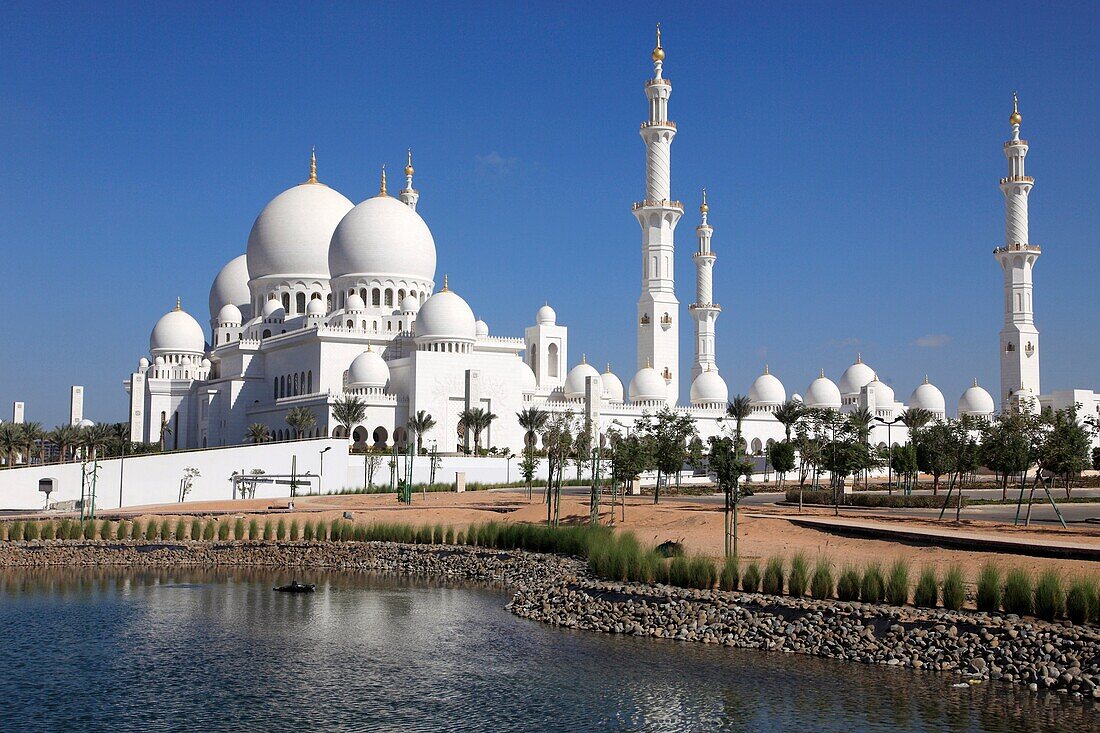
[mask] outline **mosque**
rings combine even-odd
[[[179,305],[158,320],[150,335],[149,352],[125,380],[133,441],[157,442],[165,435],[171,447],[194,448],[244,444],[250,424],[266,424],[274,441],[293,437],[285,418],[292,408],[309,408],[317,420],[309,434],[347,437],[359,446],[406,446],[408,417],[424,410],[437,421],[423,441],[445,453],[470,447],[472,438],[459,422],[464,409],[478,406],[499,416],[482,436],[482,445],[519,450],[542,439],[523,432],[514,416],[528,406],[578,415],[602,437],[611,429],[628,430],[641,415],[668,406],[693,417],[703,438],[720,432],[730,393],[716,363],[716,322],[723,309],[713,300],[714,251],[704,190],[697,238],[695,302],[686,307],[696,336],[690,369],[682,374],[678,340],[682,315],[675,288],[674,233],[685,209],[670,191],[671,144],[678,128],[668,117],[672,83],[663,73],[665,55],[658,28],[653,77],[644,83],[648,114],[640,129],[646,152],[645,193],[631,208],[641,228],[642,279],[637,308],[637,363],[627,385],[609,369],[601,372],[584,358],[570,362],[567,331],[548,304],[538,309],[522,336],[495,336],[444,276],[437,289],[436,246],[431,230],[419,212],[410,150],[401,191],[391,196],[383,168],[378,195],[356,204],[318,179],[315,155],[306,181],[279,194],[264,207],[252,226],[245,253],[229,261],[215,277],[209,295],[210,333]],[[1086,414],[1100,413],[1100,394],[1084,390],[1040,394],[1039,337],[1032,311],[1032,270],[1042,251],[1028,239],[1027,201],[1034,180],[1023,172],[1029,143],[1020,138],[1021,115],[1014,107],[1011,139],[1003,145],[1010,172],[999,182],[1006,201],[1006,241],[993,252],[1004,273],[1004,324],[1000,337],[1001,382],[997,399],[976,382],[959,397],[956,414],[985,416],[1016,402],[1058,407],[1081,403]],[[859,355],[835,383],[821,371],[800,394],[791,394],[767,367],[747,390],[754,409],[743,429],[753,453],[784,434],[773,412],[790,397],[812,407],[831,407],[846,412],[866,407],[877,419],[872,441],[905,442],[905,427],[891,424],[909,407],[925,408],[940,418],[948,415],[944,394],[926,378],[903,403]],[[366,404],[366,417],[347,434],[331,415],[334,402],[346,395],[356,395]],[[681,379],[690,380],[690,405],[677,405]]]

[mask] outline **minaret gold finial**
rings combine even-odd
[[[656,45],[651,55],[654,62],[658,62],[663,61],[665,57],[665,53],[662,47],[661,38],[661,31],[660,24],[659,21],[656,25]]]
[[[707,191],[704,186],[702,189],[702,202],[700,208],[700,212],[703,214],[707,214],[709,211],[709,206],[707,202]]]
[[[769,366],[767,363],[765,364],[764,373],[766,375],[770,375]]]
[[[611,370],[611,366],[609,362],[608,362],[606,366],[605,373],[612,373]]]
[[[929,378],[927,374],[925,374],[923,383],[927,385],[927,384],[931,383],[929,381]]]
[[[1010,118],[1010,124],[1015,125],[1019,125],[1022,121],[1022,117],[1018,110],[1018,100],[1017,93],[1014,89],[1013,94],[1013,112]]]
[[[407,152],[407,164],[405,168],[405,176],[410,177],[414,175],[414,169],[412,163],[411,150],[411,146]]]
[[[315,145],[312,149],[311,153],[310,174],[307,183],[318,183],[317,172],[315,149]]]
[[[449,291],[448,282],[448,275],[446,274],[445,273],[443,283],[442,292],[447,292]]]
[[[973,387],[977,387],[979,386],[977,378],[973,378],[973,382],[972,385]]]
[[[380,191],[379,195],[383,197],[387,197],[387,186],[386,177],[385,164],[382,164],[381,172],[381,176]]]
[[[646,368],[652,368],[651,358],[647,356],[646,361]]]
[[[585,353],[582,353],[582,364],[587,364],[586,355]]]
[[[181,305],[181,299],[178,295],[176,305],[174,310],[176,311],[180,311],[182,310]]]
[[[862,364],[862,359],[861,352],[857,352],[857,356],[856,363],[858,364]]]
[[[823,368],[821,368],[820,371],[819,378],[824,378],[825,376],[825,372]]]

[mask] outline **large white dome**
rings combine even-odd
[[[239,307],[232,303],[225,303],[218,312],[216,320],[219,326],[234,325],[240,325],[243,321],[242,313]]]
[[[348,373],[348,387],[352,389],[375,388],[384,388],[389,380],[390,376],[389,368],[384,359],[377,353],[371,350],[367,350],[355,358],[350,365]]]
[[[237,306],[244,313],[250,312],[250,304],[251,300],[248,285],[249,278],[246,255],[242,254],[228,262],[219,272],[213,282],[210,290],[208,303],[211,319],[217,319],[220,311],[223,306],[230,304]]]
[[[929,382],[926,375],[924,383],[918,386],[909,397],[908,406],[910,408],[926,409],[941,416],[945,415],[945,399],[941,391],[934,385]]]
[[[804,396],[804,403],[807,407],[816,408],[841,408],[841,393],[836,384],[826,377],[823,372],[808,387]]]
[[[875,371],[862,362],[861,356],[857,354],[857,360],[843,372],[838,387],[842,395],[846,395],[859,394],[862,388],[871,382],[875,379]]]
[[[667,384],[661,374],[652,367],[648,366],[639,370],[630,381],[629,388],[630,402],[638,403],[659,401],[663,402],[667,401]]]
[[[600,373],[591,365],[586,362],[582,362],[571,369],[566,378],[564,386],[564,395],[570,399],[584,399],[586,391],[586,383],[588,376],[595,379],[601,396],[603,392],[603,384]]]
[[[154,357],[172,353],[203,354],[205,350],[205,336],[202,328],[196,320],[177,305],[177,308],[167,313],[159,319],[150,335],[150,352]]]
[[[554,309],[546,303],[545,305],[539,308],[536,314],[536,325],[555,325],[556,321],[556,313]]]
[[[352,275],[407,278],[424,282],[433,282],[436,268],[436,250],[433,237],[425,222],[412,208],[395,198],[379,195],[363,201],[348,212],[334,229],[328,251],[328,270],[333,278]]]
[[[248,273],[251,280],[266,277],[302,277],[329,278],[329,249],[334,230],[347,213],[353,208],[352,202],[338,192],[321,183],[304,183],[284,191],[267,204],[256,220],[249,235],[246,255]]]
[[[693,406],[700,406],[720,403],[724,406],[728,401],[728,387],[717,371],[708,370],[700,373],[693,381],[690,388],[690,401]]]
[[[610,364],[607,369],[601,376],[604,393],[611,402],[624,403],[624,387],[621,381],[610,369]]]
[[[995,410],[995,405],[992,397],[984,388],[980,387],[975,379],[971,387],[966,390],[960,398],[958,404],[958,413],[960,417],[965,415],[976,416],[988,416],[993,414]]]
[[[783,384],[771,373],[766,365],[764,373],[757,377],[749,389],[748,396],[753,406],[777,406],[783,404],[786,400],[786,393]]]
[[[476,320],[471,309],[465,300],[452,291],[444,290],[433,295],[421,306],[414,324],[416,338],[436,340],[455,340],[474,341],[476,333]]]

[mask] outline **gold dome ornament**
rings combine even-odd
[[[1012,114],[1010,117],[1010,124],[1015,125],[1021,124],[1022,118],[1018,110],[1018,99],[1016,91],[1013,91],[1013,105],[1014,109]]]
[[[709,206],[707,202],[707,192],[705,186],[702,190],[702,202],[700,208],[700,212],[704,214],[709,213]]]
[[[307,183],[318,183],[317,172],[315,149],[315,145],[311,152],[310,174]]]
[[[411,153],[411,146],[407,152],[407,164],[404,170],[406,177],[410,177],[414,175],[414,169],[412,164]]]
[[[382,164],[381,170],[381,174],[380,189],[379,196],[383,197],[387,197],[387,184],[385,168],[385,164]]]
[[[661,34],[660,23],[658,22],[656,26],[656,45],[652,52],[652,59],[654,62],[663,61],[665,58],[665,53],[661,44]]]

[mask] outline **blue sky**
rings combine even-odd
[[[127,409],[121,382],[148,348],[148,332],[177,297],[205,325],[208,284],[224,262],[243,252],[252,221],[269,199],[307,176],[310,145],[316,145],[321,178],[356,202],[376,192],[380,163],[399,170],[407,145],[414,148],[421,212],[435,235],[442,273],[497,335],[519,335],[546,299],[570,328],[572,361],[610,362],[626,383],[633,372],[640,234],[629,205],[643,195],[644,148],[636,130],[643,117],[654,21],[662,20],[677,137],[673,146],[673,192],[688,208],[677,234],[678,294],[683,305],[682,372],[690,367],[696,212],[700,187],[708,186],[717,262],[718,361],[732,393],[744,392],[766,361],[791,391],[803,391],[820,367],[835,379],[859,350],[904,401],[927,371],[952,405],[973,376],[996,392],[1002,277],[990,251],[1003,241],[1002,155],[1013,88],[1019,90],[1024,134],[1031,142],[1031,239],[1045,248],[1036,271],[1035,307],[1042,334],[1043,390],[1100,386],[1098,268],[1100,121],[1100,5],[1093,3],[841,4],[636,2],[619,4],[291,3],[68,4],[7,2],[0,10],[0,254],[6,327],[0,339],[0,415],[8,419],[12,400],[26,400],[28,418],[54,426],[66,416],[69,384],[85,384],[88,417],[122,421]]]

